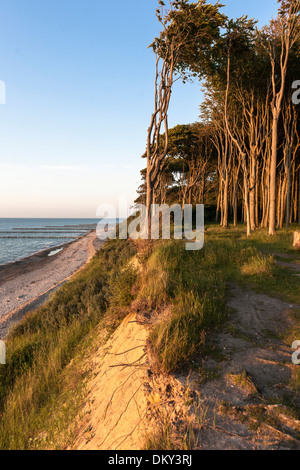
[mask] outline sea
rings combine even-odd
[[[54,248],[53,253],[55,253],[55,248],[74,240],[88,233],[100,223],[104,228],[108,223],[111,225],[118,223],[118,220],[108,219],[99,220],[94,218],[92,219],[40,219],[28,218],[24,219],[20,218],[0,218],[0,266],[22,259],[49,248]]]

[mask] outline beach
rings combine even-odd
[[[102,243],[97,237],[95,230],[77,240],[56,248],[50,248],[19,261],[0,267],[0,339],[4,339],[7,335],[12,326],[22,319],[27,313],[34,310],[39,307],[48,300],[52,293],[66,282],[87,263],[100,248]]]

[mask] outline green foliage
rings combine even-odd
[[[70,374],[66,374],[67,380],[63,380],[64,375],[79,347],[93,331],[95,327],[103,322],[104,327],[109,322],[111,332],[127,312],[126,306],[132,301],[130,293],[135,279],[134,272],[126,268],[128,261],[135,252],[134,246],[128,241],[112,241],[105,244],[102,249],[93,259],[75,278],[59,289],[49,302],[35,312],[29,315],[15,327],[7,339],[7,366],[0,366],[0,449],[28,449],[46,445],[44,441],[39,438],[32,440],[32,436],[37,437],[39,432],[48,435],[48,430],[44,423],[55,422],[55,426],[61,425],[55,417],[51,417],[51,408],[66,393],[71,395],[71,401],[75,405],[70,407],[70,419],[75,418],[76,404],[80,390],[76,384],[69,385]],[[65,429],[69,422],[60,408],[55,406],[55,412],[65,421]],[[82,383],[81,373],[78,373],[79,383]]]
[[[150,334],[150,343],[152,353],[160,367],[169,372],[179,368],[190,360],[197,351],[204,345],[206,333],[213,327],[220,325],[226,316],[225,299],[225,280],[221,271],[217,268],[215,255],[209,246],[204,252],[192,253],[186,251],[183,243],[172,243],[159,244],[153,254],[155,258],[161,260],[158,269],[163,272],[166,279],[164,301],[166,296],[173,305],[172,315],[158,324]]]
[[[120,271],[122,272],[115,273],[110,283],[111,299],[111,304],[112,306],[116,305],[122,307],[126,307],[130,305],[134,298],[132,291],[132,287],[136,280],[137,276],[136,272],[134,268],[130,266],[127,266]]]
[[[146,278],[146,286],[138,296],[149,298],[149,293],[155,297],[155,309],[160,303],[165,304],[169,302],[172,304],[172,313],[155,326],[150,335],[150,348],[157,368],[168,372],[176,370],[189,363],[195,354],[203,350],[207,333],[222,324],[226,318],[226,286],[228,282],[251,283],[252,288],[294,302],[300,302],[300,279],[296,276],[291,277],[288,271],[277,266],[273,256],[259,251],[267,248],[271,242],[266,231],[259,231],[249,240],[241,229],[229,230],[209,228],[206,237],[205,248],[199,252],[186,252],[182,242],[166,242],[158,244],[149,260],[149,271],[151,275]],[[292,232],[278,231],[277,240],[273,239],[270,247],[280,252],[281,248],[291,246]]]

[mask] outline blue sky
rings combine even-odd
[[[159,30],[155,14],[157,0],[1,0],[0,57],[0,79],[7,84],[7,104],[0,106],[0,217],[95,217],[98,204],[107,203],[117,204],[119,196],[127,196],[129,203],[133,203],[140,180],[139,172],[144,164],[140,157],[145,150],[146,134],[153,107],[153,89],[154,61],[153,54],[147,47]],[[180,123],[189,123],[197,120],[202,95],[198,83],[182,85],[178,83],[174,89],[170,111],[170,127]],[[258,19],[262,26],[277,12],[277,0],[223,0],[228,5],[223,9],[231,18],[247,14]]]

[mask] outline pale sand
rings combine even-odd
[[[91,375],[87,385],[85,405],[81,411],[76,435],[72,450],[138,450],[144,448],[147,431],[146,426],[147,399],[145,391],[145,383],[147,383],[147,368],[146,343],[149,332],[145,327],[137,321],[135,314],[131,313],[122,323],[107,343],[101,346],[101,333],[99,334],[98,343],[100,347],[92,357],[86,357],[87,367],[90,371]]]
[[[5,337],[11,327],[29,312],[34,310],[43,304],[55,290],[66,282],[73,275],[84,266],[101,247],[101,243],[98,239],[95,232],[92,232],[80,239],[65,246],[63,250],[53,256],[47,256],[55,249],[49,249],[20,261],[0,268],[0,339]]]

